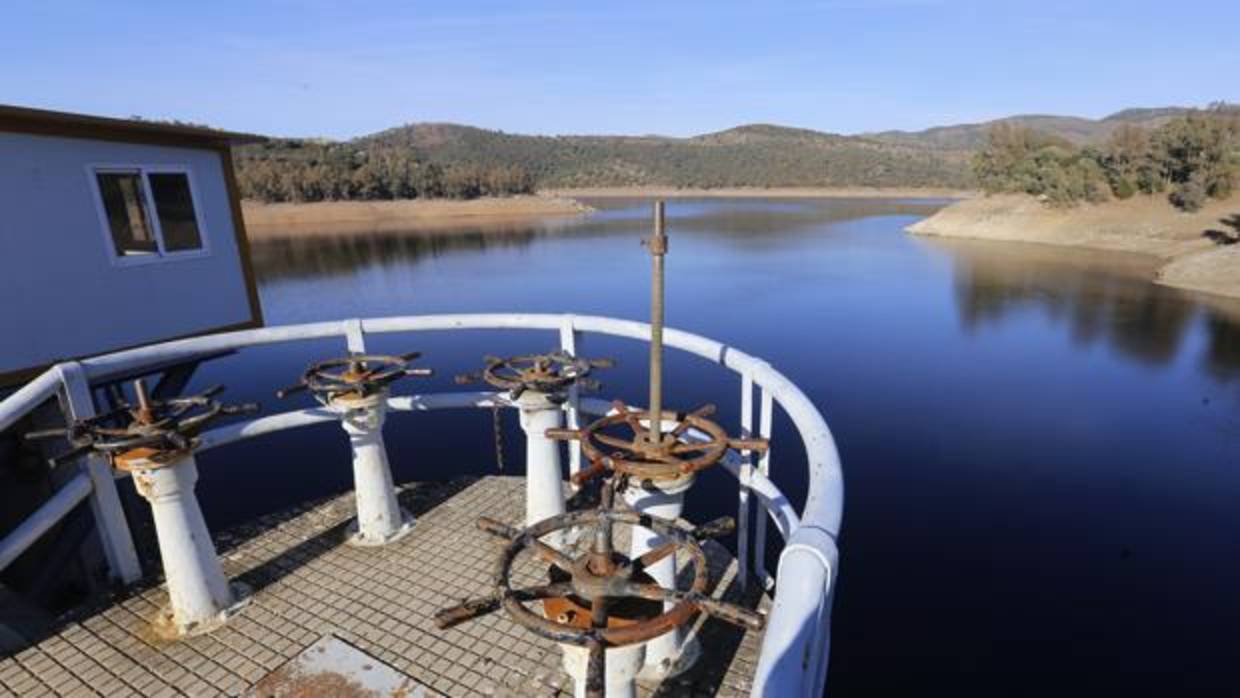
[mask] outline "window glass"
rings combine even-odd
[[[111,235],[117,255],[124,257],[142,255],[158,254],[158,249],[146,210],[141,174],[135,172],[129,173],[106,172],[97,174],[97,179]]]
[[[162,236],[165,252],[173,252],[202,249],[202,243],[188,177],[185,173],[150,173],[148,177]]]

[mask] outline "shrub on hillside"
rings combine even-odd
[[[1208,199],[1207,187],[1200,176],[1192,176],[1188,181],[1178,184],[1169,196],[1170,202],[1176,207],[1188,212],[1194,212],[1200,210]]]
[[[1101,202],[1113,196],[1125,200],[1139,191],[1150,194],[1170,189],[1169,202],[1185,211],[1199,210],[1208,198],[1224,198],[1230,195],[1240,177],[1240,110],[1226,105],[1217,105],[1172,121],[1150,133],[1131,125],[1119,128],[1103,148],[1079,148],[1026,127],[1000,122],[990,132],[987,145],[973,160],[975,176],[985,192],[1022,192],[1043,198],[1053,205],[1068,206],[1084,201]]]
[[[308,202],[342,200],[381,200],[448,197],[461,199],[531,193],[534,186],[533,177],[521,167],[508,165],[487,166],[464,163],[449,165],[421,161],[408,152],[393,148],[356,149],[348,144],[318,144],[306,141],[275,141],[245,149],[238,154],[238,182],[243,197],[268,202]]]

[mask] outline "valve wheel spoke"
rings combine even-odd
[[[624,565],[619,573],[623,576],[630,577],[641,572],[669,556],[675,554],[681,546],[675,542],[669,542],[651,550]]]
[[[572,584],[568,582],[555,583],[515,589],[509,592],[509,596],[523,602],[541,600],[553,598],[565,598],[571,596],[575,593]]]
[[[631,451],[634,445],[632,441],[627,441],[621,438],[601,433],[597,433],[593,436],[599,442],[615,448]]]
[[[703,612],[711,616],[730,623],[758,630],[764,626],[764,619],[761,615],[736,604],[720,601],[699,592],[669,589],[657,584],[642,584],[629,582],[621,585],[624,595],[635,598],[676,603],[689,602]]]
[[[532,540],[529,545],[540,559],[561,569],[567,572],[571,572],[575,561],[567,555],[548,544],[538,540]]]
[[[688,442],[680,442],[672,446],[670,450],[672,454],[677,454],[704,451],[709,449],[718,447],[719,443],[716,441],[690,441]]]

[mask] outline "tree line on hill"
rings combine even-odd
[[[243,197],[270,202],[447,197],[457,198],[528,193],[537,188],[649,185],[688,188],[817,186],[970,187],[967,153],[948,153],[777,126],[754,125],[694,138],[600,136],[529,136],[448,124],[413,124],[344,142],[297,139],[276,139],[235,149],[239,184]]]
[[[391,148],[360,148],[348,143],[329,143],[292,139],[277,139],[237,150],[237,178],[242,197],[267,202],[311,202],[345,200],[378,200],[432,198],[470,199],[482,196],[504,196],[531,193],[535,184],[529,173],[519,166],[426,162],[410,151]]]
[[[516,165],[533,174],[538,188],[657,186],[682,188],[879,186],[902,187],[962,187],[969,186],[968,155],[885,143],[861,136],[844,136],[767,124],[753,124],[695,137],[635,136],[548,136],[513,134],[452,124],[409,124],[357,139],[359,145],[409,149],[437,162]]]
[[[344,142],[304,139],[278,139],[237,148],[238,180],[244,197],[270,202],[496,196],[529,193],[538,188],[648,185],[686,188],[832,186],[979,188],[992,192],[1025,192],[1059,205],[1129,197],[1136,193],[1166,193],[1175,206],[1196,211],[1208,198],[1228,196],[1240,179],[1240,108],[1220,103],[1204,110],[1168,109],[1129,110],[1097,122],[1063,117],[1017,117],[990,124],[946,127],[917,134],[843,136],[758,123],[687,139],[655,136],[529,136],[448,124],[410,124]],[[973,143],[985,132],[980,149]]]
[[[1240,182],[1240,107],[1219,103],[1201,111],[1191,112],[1150,130],[1130,125],[1121,126],[1100,146],[1077,147],[1064,139],[1024,126],[1000,122],[991,127],[985,147],[973,157],[973,173],[979,185],[988,193],[1017,192],[1038,196],[1055,205],[1069,206],[1083,201],[1097,203],[1113,198],[1126,199],[1139,192],[1147,194],[1166,193],[1171,204],[1185,211],[1197,211],[1211,198],[1221,199],[1229,196]]]

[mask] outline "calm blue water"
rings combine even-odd
[[[669,203],[668,322],[762,356],[795,381],[817,404],[834,430],[845,465],[847,492],[841,580],[836,601],[831,687],[836,695],[881,695],[901,691],[977,695],[1109,693],[1198,692],[1233,677],[1240,655],[1240,472],[1240,328],[1232,307],[1149,284],[1141,261],[1019,245],[932,241],[909,237],[901,230],[942,202],[693,200]],[[588,218],[446,237],[376,236],[262,244],[254,251],[268,324],[395,314],[502,311],[578,312],[645,319],[649,260],[638,240],[649,231],[646,202],[611,202]],[[213,528],[350,487],[347,446],[337,426],[272,436],[202,456],[201,497]],[[386,431],[398,479],[437,479],[496,470],[489,412],[394,415]],[[548,350],[557,342],[552,332],[519,336],[479,332],[377,338],[377,351],[423,350],[437,378],[409,382],[397,391],[454,390],[452,375],[479,367],[482,355]],[[263,348],[213,362],[195,383],[226,382],[233,399],[260,399],[269,411],[307,405],[305,397],[280,404],[271,395],[313,360],[340,353],[339,343]],[[736,425],[739,388],[731,373],[675,353],[669,357],[668,404],[685,409],[714,400],[725,424]],[[583,347],[583,354],[618,358],[619,367],[603,374],[605,396],[644,401],[644,346],[621,340],[597,340]],[[779,418],[774,439],[774,480],[799,503],[804,492],[803,451],[787,421]],[[722,473],[709,473],[692,495],[689,515],[701,519],[734,511],[735,487]],[[507,472],[520,474],[518,431],[509,414]]]

